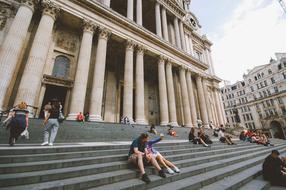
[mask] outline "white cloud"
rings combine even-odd
[[[259,0],[242,0],[242,1],[233,13],[229,20],[218,30],[223,32],[222,33],[213,35],[212,41],[214,42],[213,48],[213,55],[216,74],[223,79],[231,81],[232,83],[242,79],[242,75],[249,69],[253,68],[255,66],[269,63],[270,57],[274,57],[274,53],[279,52],[286,52],[286,16],[282,9],[277,1]]]

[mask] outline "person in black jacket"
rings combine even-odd
[[[270,181],[271,185],[286,187],[286,174],[283,170],[283,166],[285,166],[283,162],[279,157],[279,151],[277,150],[273,150],[271,154],[268,156],[266,158],[263,164],[263,178],[268,181]]]

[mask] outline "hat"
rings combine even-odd
[[[277,150],[272,150],[272,153],[274,153],[278,155],[280,155],[279,151]]]

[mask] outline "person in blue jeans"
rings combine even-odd
[[[154,147],[153,149],[153,145],[159,142],[163,139],[164,135],[162,133],[159,135],[161,136],[154,139],[148,141],[147,144],[147,149],[148,153],[152,154],[155,157],[159,164],[163,165],[165,167],[169,174],[174,174],[174,172],[179,173],[180,171],[173,163],[169,161],[161,155],[159,151],[157,151]]]
[[[44,146],[46,145],[53,146],[53,144],[55,140],[59,126],[59,122],[58,120],[60,112],[60,106],[58,101],[53,101],[51,105],[52,108],[49,110],[45,118],[44,123],[45,128],[44,129],[44,142],[40,145]]]

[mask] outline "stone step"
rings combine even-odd
[[[206,172],[198,175],[166,184],[159,187],[153,189],[160,190],[183,189],[198,189],[208,185],[224,178],[228,176],[236,174],[243,171],[248,168],[261,164],[265,158],[269,153],[272,150],[277,149],[277,147],[266,150],[264,155],[261,156],[257,156],[254,152],[253,154],[253,158],[245,161],[215,170]],[[286,152],[286,148],[285,147],[282,149],[280,149],[280,152]]]
[[[233,157],[216,161],[209,161],[209,162],[197,165],[192,165],[191,167],[181,168],[181,172],[180,174],[170,175],[169,174],[167,178],[163,179],[155,175],[150,175],[149,178],[150,176],[152,182],[150,184],[146,185],[145,183],[138,179],[132,179],[124,181],[95,188],[91,188],[92,190],[99,189],[103,190],[114,189],[147,189],[152,188],[157,189],[161,186],[171,182],[174,183],[178,180],[183,181],[180,179],[184,179],[186,182],[191,181],[192,181],[191,176],[193,176],[196,180],[201,178],[204,179],[204,174],[207,172],[211,171],[215,174],[216,169],[223,167],[227,168],[236,163],[243,162],[247,161],[247,160],[257,156],[263,155],[262,157],[269,153],[269,149],[265,149],[267,150],[247,154],[235,157]],[[175,185],[167,189],[177,189],[176,185]],[[286,151],[285,145],[280,147],[281,149],[282,147]],[[200,177],[195,178],[195,175],[199,175]],[[219,175],[223,175],[223,172],[222,174]],[[174,163],[177,164],[177,162]],[[177,184],[180,185],[180,183]]]
[[[31,154],[15,155],[11,157],[11,155],[6,155],[0,156],[0,164],[7,163],[16,163],[21,162],[21,163],[25,162],[44,161],[58,159],[69,159],[73,158],[92,157],[96,156],[115,155],[123,154],[121,153],[124,152],[128,153],[129,149],[108,149],[106,150],[89,150],[85,151],[83,150],[76,152],[67,152],[59,153],[37,154]],[[197,152],[205,150],[207,148],[200,146],[200,147],[193,145],[187,144],[187,145],[165,146],[157,146],[156,149],[163,152],[163,151],[168,150],[173,150],[173,153],[177,153],[178,154],[182,153],[186,151]],[[229,145],[218,144],[214,144],[216,145],[212,146],[212,150],[220,149],[225,148]],[[244,146],[249,146],[245,143],[241,144],[241,143],[237,145],[237,147]],[[2,153],[1,150],[0,153]]]
[[[270,184],[269,182],[262,180],[256,179],[254,179],[252,180],[238,189],[239,190],[265,190],[269,189],[271,185]]]
[[[63,169],[44,170],[33,172],[29,172],[10,174],[0,175],[0,186],[4,186],[24,184],[40,182],[48,181],[57,179],[61,179],[71,177],[94,174],[103,172],[114,171],[121,169],[127,169],[128,167],[126,160],[125,161],[113,162],[102,164],[95,164],[75,167],[61,168]],[[254,149],[249,147],[247,150],[238,151],[216,155],[201,157],[197,157],[185,160],[180,160],[174,163],[179,167],[185,167],[199,164],[210,161],[219,160],[223,158],[229,158],[237,156],[246,153],[250,150]],[[259,148],[255,147],[255,151],[262,150],[265,148],[263,147]],[[167,159],[172,160],[171,156],[166,156]]]
[[[127,160],[127,151],[125,154],[117,155],[113,155],[93,157],[79,158],[60,160],[41,161],[33,162],[18,163],[0,164],[0,173],[16,173],[34,171],[54,169],[84,165],[93,164],[97,164],[118,161],[122,161]],[[216,150],[212,150],[207,146],[206,151],[198,152],[187,152],[182,154],[172,155],[168,158],[172,161],[187,159],[193,158],[205,155],[212,155],[236,151],[247,148],[245,146],[237,147],[229,146],[228,148],[224,147],[221,149]],[[258,145],[249,145],[249,148],[253,147],[254,149]]]
[[[31,184],[33,185],[25,185],[13,187],[9,187],[10,190],[17,189],[25,190],[26,189],[30,189],[33,187],[37,187],[37,189],[85,189],[91,187],[95,187],[106,184],[114,183],[118,181],[121,181],[135,178],[137,175],[134,170],[122,170],[109,172],[92,175],[78,177],[61,180],[57,180],[50,182]],[[193,166],[185,168],[181,168],[182,172],[190,168],[196,168],[197,172],[200,171],[200,173],[207,171],[216,169],[226,165],[233,164],[234,160],[239,163],[244,156],[244,159],[249,159],[255,155],[264,154],[262,153],[270,150],[266,148],[268,150],[265,150],[258,152],[241,156],[231,158],[232,160],[229,159],[206,163],[202,165]],[[190,175],[197,174],[192,170],[187,172]],[[172,177],[181,176],[181,174],[177,175],[169,176]],[[8,189],[6,188],[0,188],[3,189]],[[138,178],[137,180],[141,182]],[[286,147],[285,146],[280,147]]]

